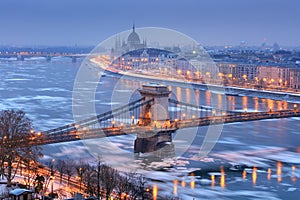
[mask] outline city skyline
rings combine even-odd
[[[0,45],[14,45],[18,46],[27,45],[65,45],[69,46],[76,45],[96,45],[111,36],[120,32],[131,29],[132,24],[135,23],[137,28],[144,27],[160,27],[172,29],[184,33],[193,38],[201,44],[206,45],[239,45],[242,41],[250,46],[255,45],[260,45],[264,42],[271,46],[276,42],[283,46],[300,46],[300,40],[298,36],[300,32],[299,26],[300,22],[296,20],[297,16],[297,9],[300,5],[300,1],[292,0],[288,2],[280,0],[244,1],[238,2],[233,0],[221,1],[217,0],[207,1],[196,1],[180,2],[166,1],[160,2],[156,0],[154,1],[141,3],[137,0],[129,1],[74,1],[46,1],[40,2],[36,0],[20,1],[15,0],[9,1],[4,0],[0,4],[0,17],[5,20],[0,20],[1,32]]]

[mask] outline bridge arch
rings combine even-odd
[[[144,102],[150,101],[152,99],[154,100],[152,101],[147,104],[143,105],[140,109],[139,124],[145,126],[149,125],[158,127],[162,127],[169,119],[168,105],[169,103],[169,96],[171,92],[166,85],[158,84],[151,83],[149,84],[144,84],[141,89],[139,89],[142,98],[144,98]]]

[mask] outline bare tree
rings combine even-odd
[[[42,175],[37,174],[36,178],[35,179],[35,193],[39,194],[42,190],[43,192],[44,187],[45,179]]]
[[[65,168],[65,172],[67,176],[67,183],[68,187],[70,183],[70,179],[72,175],[73,175],[75,170],[74,168],[75,162],[73,160],[69,159],[68,159],[64,162],[66,163]]]
[[[129,173],[126,173],[118,175],[117,182],[115,189],[118,194],[118,195],[120,199],[122,198],[122,194],[125,193],[125,195],[128,195],[130,191],[131,185],[131,176],[130,178]]]
[[[29,159],[25,159],[22,163],[23,163],[25,167],[22,175],[25,183],[27,187],[31,186],[34,182],[36,177],[38,174],[38,168],[39,164],[38,163],[34,161]]]
[[[101,155],[98,155],[97,164],[97,166],[95,170],[97,177],[96,175],[97,179],[97,195],[98,199],[100,199],[101,187],[101,177],[102,165],[103,167],[102,163],[102,159]]]
[[[78,176],[77,176],[79,180],[80,187],[80,191],[82,188],[82,184],[83,178],[86,172],[89,170],[90,166],[86,163],[84,161],[80,160],[79,163],[76,164],[75,169]]]
[[[97,183],[97,178],[95,168],[97,167],[89,165],[88,165],[87,164],[86,169],[82,177],[82,182],[85,186],[86,190],[84,191],[88,194],[93,195],[96,193],[96,189],[95,184],[92,183]]]
[[[133,199],[138,199],[136,198],[141,197],[141,199],[145,199],[146,186],[147,180],[144,175],[136,173],[137,172],[132,172],[128,175],[131,177],[130,183],[131,181],[130,188],[130,192],[129,192]],[[150,195],[148,194],[147,194],[148,196]]]
[[[55,168],[59,171],[60,175],[60,184],[62,183],[62,179],[64,172],[65,174],[66,168],[66,164],[64,160],[58,160],[56,163]]]
[[[41,189],[42,193],[42,196],[44,200],[44,195],[46,192],[51,181],[52,172],[51,171],[49,168],[50,168],[52,164],[50,160],[49,162],[46,162],[46,165],[48,166],[44,166],[40,169],[42,169],[42,171],[44,171],[43,175],[37,175],[36,180],[36,181],[40,182],[38,181],[42,182],[42,184],[40,183],[42,187],[38,189]]]
[[[104,187],[106,194],[106,199],[108,200],[109,198],[111,193],[116,186],[117,184],[118,173],[117,170],[106,165],[103,165],[102,170],[102,181],[104,185]]]
[[[21,161],[22,163],[25,167],[25,173],[23,173],[23,176],[26,186],[29,186],[33,184],[38,173],[38,169],[39,165],[38,161],[43,155],[41,152],[41,147],[36,144],[34,140],[30,146],[26,146],[24,147],[25,151],[20,153]],[[30,138],[34,138],[35,136],[33,132],[30,133]]]
[[[4,110],[0,112],[0,137],[1,141],[0,146],[1,151],[0,164],[1,164],[0,171],[6,177],[7,181],[7,185],[10,186],[12,181],[14,178],[22,160],[28,160],[32,159],[36,162],[39,156],[34,156],[40,154],[40,148],[33,144],[32,141],[33,133],[31,133],[32,128],[32,124],[30,120],[26,117],[24,112],[20,110]],[[31,144],[30,146],[27,144]],[[6,164],[6,166],[3,165]]]

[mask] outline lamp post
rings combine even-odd
[[[134,121],[135,117],[134,116],[130,117],[132,118],[132,125],[134,125]]]
[[[178,119],[177,118],[173,121],[175,121],[175,128],[178,128]]]
[[[54,178],[54,168],[53,170],[54,166],[54,163],[55,159],[52,159],[51,164],[51,177],[50,175],[51,179],[51,194],[53,197],[53,192]]]
[[[116,127],[115,126],[115,121],[114,120],[110,123],[112,123],[112,128]]]
[[[80,180],[79,190],[81,191],[82,177],[82,169],[80,166],[79,171],[79,182]]]

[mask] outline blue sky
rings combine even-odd
[[[96,45],[110,36],[119,32],[130,29],[133,22],[139,27],[161,27],[174,29],[188,35],[204,45],[224,45],[229,44],[236,45],[245,40],[249,45],[259,45],[265,40],[269,45],[277,42],[281,45],[300,46],[300,22],[299,18],[300,0],[188,0],[184,1],[158,0],[80,0],[0,0],[0,45]]]

